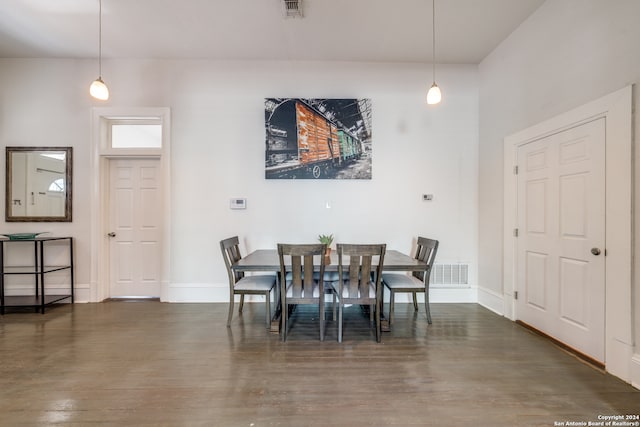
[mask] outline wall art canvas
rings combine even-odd
[[[265,144],[266,148],[265,163],[265,179],[371,179],[372,173],[371,99],[313,99],[291,98],[265,98]]]

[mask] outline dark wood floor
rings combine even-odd
[[[281,426],[553,426],[555,422],[598,421],[598,415],[639,414],[640,392],[627,384],[584,363],[535,334],[475,304],[433,304],[433,325],[427,326],[422,310],[416,319],[411,305],[397,304],[397,321],[377,345],[359,306],[347,310],[343,344],[337,344],[335,324],[329,319],[325,343],[317,340],[317,313],[302,307],[292,317],[293,325],[286,343],[265,330],[263,304],[249,304],[240,317],[235,313],[231,329],[226,327],[227,304],[169,304],[147,301],[66,305],[53,308],[44,315],[26,312],[10,313],[0,318],[0,426],[56,425]]]

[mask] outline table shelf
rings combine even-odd
[[[39,307],[42,302],[40,297],[35,295],[28,296],[26,295],[19,295],[17,296],[5,296],[4,306],[7,308],[14,307]],[[66,294],[64,295],[45,295],[44,300],[44,304],[47,305],[59,302],[66,299],[71,298],[71,295]]]
[[[42,272],[37,269],[36,271],[34,266],[8,266],[4,268],[3,275],[21,275],[38,274]],[[71,265],[65,265],[63,266],[43,266],[43,273],[48,273],[72,268]]]
[[[74,276],[73,237],[37,237],[36,238],[19,240],[0,239],[0,313],[5,315],[5,308],[18,307],[32,307],[44,314],[45,307],[68,299],[72,304],[74,300]],[[33,294],[23,295],[8,295],[5,288],[7,275],[30,275],[34,277],[34,289]],[[13,245],[33,244],[33,256],[28,265],[5,265],[5,255]],[[45,265],[45,249],[51,245],[47,243],[58,241],[68,245],[68,263],[63,265]],[[69,288],[66,292],[60,288],[48,289],[45,283],[46,274],[65,270],[69,270]],[[47,292],[57,292],[52,294]]]

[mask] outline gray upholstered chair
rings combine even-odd
[[[299,304],[311,304],[318,305],[319,311],[319,324],[320,340],[324,341],[325,331],[324,301],[325,293],[323,280],[326,260],[324,256],[326,245],[322,244],[277,244],[280,263],[282,321],[281,332],[282,340],[286,342],[289,325],[290,308]],[[318,275],[314,279],[314,271],[317,264],[319,266]]]
[[[376,341],[381,342],[381,288],[381,277],[386,249],[386,244],[365,245],[361,244],[337,244],[338,260],[338,282],[339,286],[337,292],[339,302],[338,315],[338,342],[342,342],[343,332],[343,311],[345,304],[370,305],[370,315],[375,316],[375,327]],[[374,257],[378,257],[378,266],[372,266]]]
[[[395,273],[386,273],[382,274],[382,283],[390,290],[389,317],[389,325],[394,321],[394,299],[396,293],[412,293],[414,308],[418,312],[417,293],[424,293],[425,297],[425,308],[428,325],[432,323],[429,302],[429,283],[431,274],[439,244],[438,241],[422,237],[418,237],[416,250],[414,258],[426,263],[426,269],[418,272],[414,272],[410,275]]]
[[[230,299],[227,326],[230,326],[233,314],[235,295],[240,295],[239,314],[243,309],[245,295],[264,295],[266,300],[265,311],[267,328],[269,329],[271,325],[271,291],[276,288],[276,275],[257,275],[245,276],[243,272],[236,272],[230,267],[242,258],[239,248],[239,240],[237,236],[221,240],[220,246],[229,278],[229,287]]]

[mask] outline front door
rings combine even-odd
[[[162,240],[161,231],[161,194],[160,159],[112,159],[110,163],[109,211],[110,215],[110,254],[110,294],[111,298],[134,297],[160,297]]]
[[[605,119],[599,119],[521,146],[518,150],[518,215],[517,282],[518,298],[516,302],[517,318],[596,360],[604,362],[605,320]]]

